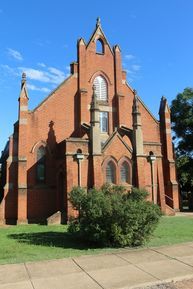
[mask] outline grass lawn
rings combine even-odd
[[[54,259],[89,254],[103,253],[117,249],[105,248],[104,249],[98,248],[88,248],[78,240],[72,240],[67,232],[67,226],[59,225],[48,226],[34,225],[20,225],[16,226],[0,227],[0,264],[11,263],[15,263],[39,260]],[[191,241],[193,241],[193,217],[162,217],[160,222],[151,239],[146,245],[149,246],[156,246],[174,244]]]
[[[154,232],[152,237],[150,240],[146,245],[151,247],[154,246],[170,245],[175,244],[192,241],[193,243],[193,217],[184,216],[180,216],[170,217],[165,216],[163,217],[162,217],[158,226]]]

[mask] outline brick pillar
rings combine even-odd
[[[87,112],[88,109],[87,104],[87,91],[86,86],[87,88],[86,75],[86,45],[84,39],[81,38],[78,42],[77,46],[78,54],[78,79],[79,97],[79,101],[80,113],[79,111],[80,117],[80,125],[83,123],[88,121],[86,117],[87,117],[88,113]]]
[[[179,210],[179,189],[176,176],[176,168],[174,158],[173,146],[172,141],[171,130],[170,109],[166,100],[165,97],[162,97],[160,105],[160,109],[159,113],[160,117],[160,131],[162,146],[163,161],[164,171],[165,194],[166,196],[166,204],[167,204],[171,207],[177,211]]]
[[[101,151],[100,134],[100,130],[99,111],[99,105],[97,99],[95,86],[93,86],[93,92],[91,106],[90,110],[91,112],[91,119],[90,124],[91,122],[90,135],[91,152],[92,160],[92,186],[95,187],[99,188],[102,184],[101,175]]]
[[[122,117],[124,117],[122,113],[124,110],[124,97],[122,91],[122,72],[121,55],[121,51],[118,45],[117,44],[114,48],[114,58],[115,76],[115,90],[117,110],[117,127],[119,127],[124,123],[122,119]]]
[[[164,213],[166,211],[165,204],[166,206],[165,201],[165,195],[164,182],[163,173],[162,158],[157,158],[156,163],[157,161],[157,188],[158,200],[160,204],[159,204],[161,208],[161,209]]]
[[[8,205],[6,199],[6,198],[8,194],[12,194],[13,190],[13,181],[11,173],[10,175],[11,167],[12,163],[13,165],[13,137],[12,135],[9,139],[8,157],[6,161],[6,183],[4,187],[4,196],[2,202],[1,200],[0,209],[0,224],[5,224],[6,222],[7,217],[6,214],[6,206]]]
[[[67,205],[67,220],[71,219],[69,218],[75,216],[75,213],[72,207],[72,205],[69,199],[70,197],[70,193],[72,189],[73,185],[74,187],[73,178],[74,178],[72,169],[73,165],[73,156],[71,155],[66,155],[65,166],[66,175],[65,190],[67,202],[66,207]],[[75,174],[76,176],[76,173]]]
[[[19,118],[18,139],[18,223],[26,223],[27,221],[27,141],[28,125],[27,127],[28,119],[28,97],[26,85],[26,76],[23,72],[22,78],[21,89],[19,100]]]
[[[133,137],[134,149],[136,164],[136,184],[137,186],[142,188],[145,187],[145,181],[144,172],[145,162],[147,161],[143,151],[143,136],[141,120],[141,114],[139,110],[139,107],[137,93],[138,92],[134,91],[133,109],[132,113],[133,117]]]

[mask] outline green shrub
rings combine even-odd
[[[74,209],[78,210],[79,214],[78,218],[71,220],[69,226],[69,231],[78,233],[80,237],[89,242],[96,245],[109,246],[138,246],[143,244],[150,236],[159,220],[161,213],[159,207],[145,200],[148,192],[134,188],[129,193],[123,186],[105,185],[100,190],[92,189],[87,192],[82,188],[73,188],[70,199]]]

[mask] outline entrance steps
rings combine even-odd
[[[165,207],[165,212],[166,216],[175,216],[176,213],[175,210],[166,204]]]

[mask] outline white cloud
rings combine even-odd
[[[124,69],[124,71],[125,71],[129,74],[133,74],[133,71],[129,69]]]
[[[41,62],[42,63],[38,63],[38,66],[42,67],[46,67],[46,65],[45,64]]]
[[[134,70],[132,71],[136,71],[135,72],[140,70],[141,68],[141,66],[139,65],[133,64],[135,65],[133,65],[130,67]]]
[[[52,67],[48,67],[47,70],[49,71],[45,71],[31,68],[23,67],[19,67],[18,69],[25,72],[28,78],[32,80],[36,80],[41,82],[58,84],[62,82],[65,78],[65,74],[60,70],[56,68]]]
[[[28,78],[33,80],[37,80],[43,82],[50,82],[50,78],[46,75],[46,72],[39,70],[31,68],[23,67],[22,67],[17,68],[21,71],[25,72],[27,77]]]
[[[42,70],[26,67],[19,67],[13,68],[6,64],[2,64],[0,67],[9,74],[16,76],[21,76],[22,73],[25,72],[28,79],[45,83],[53,84],[57,85],[61,83],[67,76],[64,72],[54,67],[44,67],[44,71],[42,68]]]
[[[126,56],[125,54],[125,58],[128,60],[131,60],[135,58],[135,56],[131,54],[127,54]]]
[[[48,71],[50,72],[49,74],[51,82],[54,83],[58,84],[62,82],[65,78],[66,77],[63,71],[60,70],[56,68],[52,67],[48,67]]]
[[[45,87],[38,87],[32,84],[27,83],[27,88],[30,90],[35,91],[39,91],[47,93],[50,92],[50,89],[49,89]]]
[[[20,74],[16,71],[17,70],[13,68],[6,64],[2,64],[1,67],[1,68],[9,74],[12,75],[17,76]]]
[[[21,61],[23,60],[23,57],[19,51],[9,48],[7,49],[8,51],[9,56],[10,56],[15,59]]]

